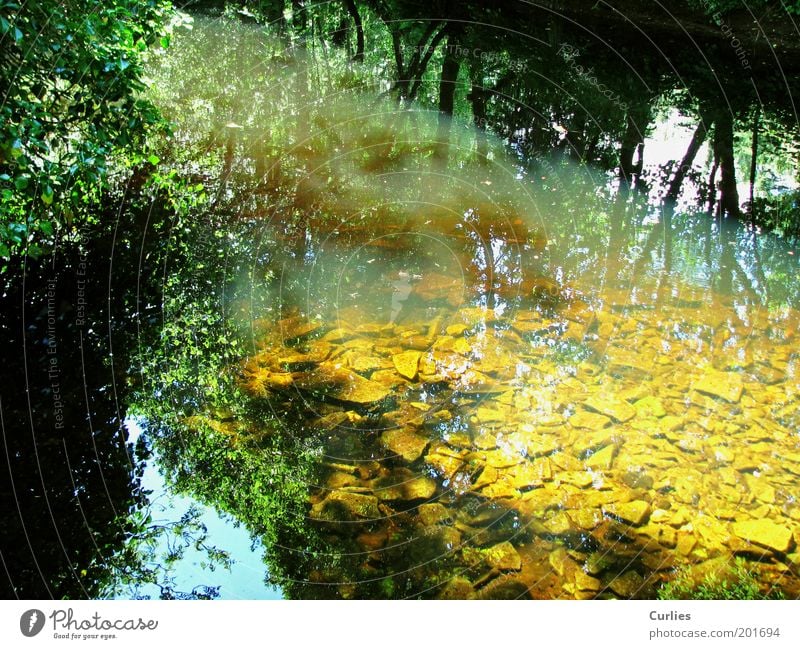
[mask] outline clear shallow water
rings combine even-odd
[[[149,492],[148,512],[152,518],[152,525],[167,525],[175,523],[192,510],[198,513],[191,518],[195,524],[204,528],[203,545],[217,548],[227,553],[231,561],[229,566],[219,561],[210,562],[208,554],[194,544],[182,542],[177,536],[166,534],[156,537],[157,541],[149,554],[148,569],[158,569],[158,563],[176,547],[182,547],[183,555],[164,572],[169,578],[159,580],[159,584],[139,584],[128,587],[119,587],[113,598],[120,599],[141,598],[158,599],[163,596],[162,587],[169,587],[173,593],[205,594],[216,588],[216,597],[227,599],[281,599],[279,588],[265,584],[265,574],[262,560],[263,550],[258,542],[253,541],[246,529],[228,516],[221,515],[211,507],[202,504],[189,496],[174,493],[159,471],[159,459],[156,455],[145,460],[140,487]],[[129,443],[136,444],[143,432],[139,422],[131,418],[125,421],[130,434]]]
[[[294,286],[305,299],[285,306],[280,318],[259,320],[255,351],[245,362],[242,386],[247,393],[266,402],[287,428],[325,431],[313,481],[308,486],[308,526],[322,531],[331,555],[330,564],[304,576],[310,587],[344,596],[373,595],[372,585],[405,579],[403,596],[508,597],[649,597],[677,566],[698,566],[695,575],[715,574],[740,555],[754,560],[763,586],[797,589],[791,566],[797,561],[799,453],[795,335],[799,315],[779,278],[797,267],[790,249],[735,226],[700,215],[639,228],[634,240],[574,235],[583,245],[569,249],[504,239],[490,232],[484,240],[437,233],[435,221],[422,227],[373,225],[368,235],[341,242],[338,231],[317,234],[326,251],[313,254],[313,263],[282,266],[281,286]],[[522,268],[521,254],[542,258],[537,270]],[[479,250],[493,250],[494,267],[488,268]],[[468,232],[473,213],[467,209],[462,225]]]
[[[494,141],[488,160],[476,160],[474,132],[452,124],[445,130],[436,115],[359,96],[292,97],[292,92],[253,92],[246,74],[236,90],[249,101],[207,100],[199,123],[184,115],[184,136],[190,143],[203,124],[232,120],[237,132],[224,207],[234,222],[210,220],[209,230],[223,227],[226,255],[245,270],[226,279],[226,320],[231,330],[245,330],[246,352],[225,362],[219,373],[235,377],[235,395],[229,408],[200,407],[178,427],[179,438],[198,440],[165,454],[184,487],[232,514],[264,539],[268,568],[290,597],[650,597],[682,567],[694,579],[727,572],[735,556],[748,558],[765,593],[773,586],[797,594],[800,451],[797,429],[797,262],[793,250],[776,240],[700,211],[674,215],[591,167],[573,167],[556,156],[532,165],[510,159]],[[269,109],[284,117],[269,133],[257,124]],[[270,167],[259,180],[259,163]]]

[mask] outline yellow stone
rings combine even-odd
[[[743,383],[740,375],[733,372],[722,372],[708,368],[700,379],[694,383],[693,388],[699,392],[720,398],[731,403],[738,403],[741,397],[743,390]]]
[[[593,430],[598,430],[610,424],[611,420],[607,417],[603,415],[585,411],[583,410],[579,410],[569,419],[569,423],[576,428],[581,428]]]
[[[584,471],[568,471],[559,473],[555,476],[557,480],[564,483],[573,485],[582,489],[586,488],[592,485],[594,480],[592,475],[588,472]]]
[[[788,552],[793,544],[792,531],[788,528],[768,520],[749,520],[736,522],[731,525],[731,529],[736,536],[750,542],[782,554]]]
[[[631,419],[636,416],[636,410],[626,402],[618,400],[597,394],[591,396],[585,401],[583,405],[588,408],[613,419],[618,422],[623,423]]]
[[[467,325],[458,323],[459,324],[455,324],[449,325],[446,329],[446,334],[450,336],[459,336],[465,332],[468,328]]]
[[[607,470],[611,469],[617,449],[614,445],[609,445],[596,452],[585,461],[586,468],[593,469]]]
[[[384,431],[381,436],[381,440],[386,448],[398,455],[402,457],[405,461],[410,463],[415,461],[421,456],[430,441],[426,438],[418,435],[408,428],[399,428]]]
[[[405,378],[412,380],[416,379],[418,373],[419,361],[422,354],[418,351],[411,350],[392,356],[392,361],[398,373]]]
[[[464,338],[460,338],[454,341],[452,345],[452,350],[457,353],[466,355],[472,352],[472,348]]]
[[[601,588],[601,582],[596,578],[592,577],[581,570],[577,570],[575,573],[575,586],[578,591],[599,591]]]
[[[625,503],[612,503],[603,506],[603,512],[608,515],[634,526],[638,526],[644,523],[647,519],[650,513],[650,505],[646,501],[637,500]]]

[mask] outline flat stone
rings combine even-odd
[[[497,409],[485,407],[478,407],[476,413],[477,418],[480,423],[486,423],[501,422],[505,420],[505,413]]]
[[[575,428],[598,430],[610,424],[611,420],[607,417],[603,415],[583,410],[579,410],[569,419],[569,423]]]
[[[733,372],[722,372],[708,368],[700,379],[694,383],[692,387],[696,390],[705,394],[720,398],[731,403],[738,403],[742,395],[743,389],[743,383],[740,375]]]
[[[613,503],[603,506],[603,511],[605,514],[634,526],[638,526],[645,523],[650,513],[650,505],[645,501],[635,500],[625,503]]]
[[[438,443],[431,446],[425,458],[426,462],[435,468],[438,473],[445,479],[449,480],[453,478],[454,474],[462,468],[465,464],[465,460],[466,452],[453,449],[442,443]]]
[[[540,486],[544,483],[552,480],[552,469],[547,458],[538,458],[532,462],[528,462],[515,467],[511,471],[511,481],[515,488],[519,489],[523,489]]]
[[[635,570],[628,570],[628,571],[616,577],[609,582],[608,586],[610,590],[620,597],[628,599],[636,597],[639,592],[642,588],[644,584],[644,580]]]
[[[569,516],[575,524],[575,525],[584,530],[589,531],[594,529],[602,522],[603,518],[601,511],[599,509],[591,508],[585,508],[569,512]]]
[[[351,366],[352,369],[357,372],[369,372],[386,367],[386,361],[380,357],[372,356],[359,356],[352,361]]]
[[[574,580],[574,584],[577,591],[599,591],[602,586],[601,582],[598,579],[587,574],[581,570],[576,570]]]
[[[568,471],[556,474],[555,479],[561,482],[575,486],[584,489],[591,486],[594,480],[593,476],[588,471]]]
[[[498,480],[498,481],[485,487],[481,492],[485,497],[496,499],[518,499],[521,495],[520,491],[515,488],[510,480]]]
[[[616,421],[622,423],[628,421],[636,416],[636,410],[626,402],[615,399],[604,395],[597,394],[591,396],[583,403],[584,407],[591,409]]]
[[[470,581],[464,577],[457,576],[450,580],[440,592],[437,597],[444,600],[462,600],[471,599],[475,594],[474,589]]]
[[[570,558],[566,550],[562,547],[558,547],[549,554],[549,561],[550,565],[560,577],[564,577],[575,568],[574,562]]]
[[[616,347],[611,347],[609,350],[609,362],[608,367],[610,372],[614,374],[620,374],[632,377],[641,378],[652,377],[656,366],[656,359],[654,353],[637,353]]]
[[[423,453],[429,442],[427,438],[417,434],[410,427],[405,427],[383,431],[381,436],[381,440],[385,447],[394,453],[402,457],[405,461],[410,463],[416,461]]]
[[[365,495],[347,491],[332,491],[325,500],[312,508],[311,517],[322,520],[335,521],[359,519],[376,519],[381,517],[381,513],[378,507],[378,497]]]
[[[498,472],[496,468],[487,465],[472,485],[473,490],[479,490],[491,484],[495,483],[498,479]]]
[[[369,380],[350,370],[326,363],[321,365],[314,370],[295,380],[294,385],[299,388],[342,401],[366,405],[380,401],[389,395],[389,390],[379,383]]]
[[[404,483],[402,486],[404,496],[406,500],[418,500],[420,499],[427,500],[433,497],[436,492],[437,484],[433,479],[427,476],[421,476]]]
[[[537,439],[528,441],[525,445],[527,455],[531,458],[536,458],[550,455],[560,450],[561,448],[559,441],[554,437],[548,437],[542,436]]]
[[[506,541],[481,551],[487,564],[499,570],[513,571],[517,571],[521,569],[522,560],[518,552],[510,542]]]
[[[468,328],[466,324],[456,323],[458,324],[453,324],[446,327],[446,334],[450,336],[459,336],[463,334]]]
[[[633,405],[639,417],[651,417],[660,418],[667,415],[660,398],[652,396],[646,396],[636,401]]]
[[[694,535],[690,533],[684,533],[678,532],[678,539],[676,545],[676,551],[681,555],[685,557],[689,555],[696,545],[697,541]]]
[[[569,517],[565,512],[562,511],[557,513],[551,518],[544,522],[544,528],[550,533],[558,536],[570,534],[575,531],[572,520]]]
[[[426,503],[420,505],[418,509],[419,513],[418,516],[421,523],[427,526],[434,525],[449,520],[450,516],[449,510],[440,503]]]
[[[731,525],[732,532],[740,538],[784,555],[792,548],[793,542],[792,531],[788,528],[768,520],[737,521]]]
[[[617,448],[613,445],[609,445],[596,452],[585,460],[585,466],[589,469],[604,470],[608,470],[612,468]]]
[[[392,356],[392,361],[398,373],[405,378],[412,380],[416,379],[418,373],[419,361],[422,354],[418,351],[408,351]]]
[[[323,323],[320,319],[311,321],[302,316],[294,316],[276,322],[276,328],[284,341],[305,337],[318,331],[323,328]]]
[[[451,348],[454,352],[465,355],[472,353],[472,348],[465,338],[457,338],[452,344]]]

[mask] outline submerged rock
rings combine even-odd
[[[340,490],[331,492],[323,501],[312,507],[311,512],[311,518],[332,522],[343,522],[361,519],[376,519],[381,517],[381,513],[378,507],[378,497]]]
[[[579,410],[569,419],[569,423],[574,427],[583,429],[598,430],[610,424],[611,420],[607,417],[603,415],[583,410]]]
[[[624,573],[616,577],[609,582],[608,587],[610,590],[620,597],[628,599],[635,597],[642,591],[644,584],[644,580],[635,570],[629,570]]]
[[[312,371],[299,377],[294,381],[294,385],[299,388],[313,393],[317,395],[331,398],[342,401],[365,405],[375,403],[383,400],[390,394],[389,390],[379,383],[367,379],[352,371],[331,363],[324,363]]]
[[[608,417],[618,422],[623,423],[631,419],[636,416],[636,410],[626,402],[602,395],[592,395],[582,404],[586,407]]]
[[[733,372],[722,372],[708,368],[703,375],[692,387],[699,392],[720,398],[731,403],[738,403],[742,395],[743,389],[743,383],[740,375]]]
[[[417,460],[423,453],[429,442],[427,438],[415,433],[413,429],[409,427],[403,427],[401,428],[388,430],[383,432],[381,436],[381,440],[387,449],[400,456],[407,462],[411,463]]]
[[[412,380],[417,379],[419,363],[422,354],[418,351],[407,351],[393,356],[392,361],[398,373],[405,378]]]
[[[634,526],[638,526],[644,523],[648,519],[650,512],[650,505],[645,501],[636,500],[625,503],[613,503],[603,506],[603,512],[607,515]]]
[[[769,520],[750,520],[736,522],[731,525],[731,529],[737,537],[781,554],[787,553],[792,547],[794,543],[792,532],[789,528],[775,523]]]

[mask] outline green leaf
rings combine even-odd
[[[28,178],[25,176],[21,176],[16,178],[14,182],[15,187],[19,190],[24,190],[28,186],[29,182]]]
[[[157,156],[153,154],[152,154],[147,158],[150,163],[155,166],[156,165],[160,162],[160,158]]]
[[[43,221],[39,223],[39,228],[45,236],[52,236],[54,231],[52,223],[48,221]]]
[[[170,44],[170,37],[169,35],[165,35],[160,38],[160,44],[162,48],[168,48]]]
[[[53,201],[54,193],[52,188],[48,184],[43,190],[41,194],[41,199],[45,205],[51,205]]]

